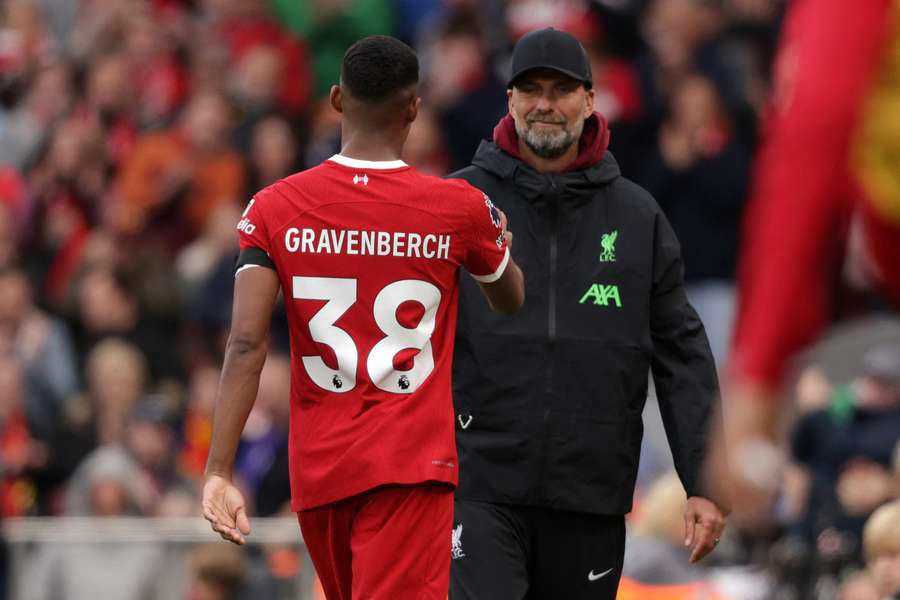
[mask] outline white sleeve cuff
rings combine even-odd
[[[503,274],[508,264],[510,257],[509,249],[507,248],[500,264],[494,273],[480,276],[472,274],[472,277],[477,281],[481,283],[491,283],[497,281]]]
[[[245,270],[256,267],[260,267],[263,265],[251,264],[246,264],[238,268],[235,272],[235,278],[236,278],[238,274]]]

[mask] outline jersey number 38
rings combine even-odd
[[[435,367],[431,340],[441,296],[440,289],[430,283],[419,280],[401,280],[385,286],[376,295],[373,308],[375,322],[384,335],[372,348],[366,360],[366,370],[371,381],[378,388],[387,392],[406,394],[414,393]],[[293,298],[301,300],[318,300],[327,302],[308,322],[312,340],[330,346],[336,356],[337,369],[331,369],[318,354],[302,356],[304,368],[314,383],[325,390],[336,393],[345,393],[355,389],[359,354],[356,344],[349,333],[334,323],[357,301],[357,279],[347,278],[293,276],[292,280]],[[425,312],[415,328],[406,327],[397,320],[397,310],[402,303],[415,301],[425,307]],[[404,349],[419,349],[409,370],[399,371],[394,368],[394,357]]]

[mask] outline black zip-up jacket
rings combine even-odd
[[[450,176],[464,179],[482,190],[507,214],[514,239],[512,254],[526,276],[526,302],[514,317],[498,317],[488,310],[476,283],[462,277],[453,377],[460,470],[457,498],[603,514],[622,515],[631,509],[643,428],[641,415],[647,395],[648,371],[652,367],[659,404],[677,470],[689,495],[701,495],[699,476],[718,388],[714,363],[702,324],[684,294],[679,242],[655,201],[647,192],[621,176],[613,156],[607,151],[597,163],[577,172],[541,174],[493,143],[484,141],[477,150],[472,165]]]

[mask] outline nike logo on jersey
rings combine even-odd
[[[613,571],[613,568],[611,568],[599,574],[594,574],[593,570],[590,571],[588,575],[588,580],[593,582],[600,579],[604,577]]]

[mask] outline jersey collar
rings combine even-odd
[[[344,156],[340,154],[336,154],[328,159],[343,166],[360,169],[383,169],[381,170],[402,168],[408,166],[403,160],[383,161],[371,161],[356,159]]]

